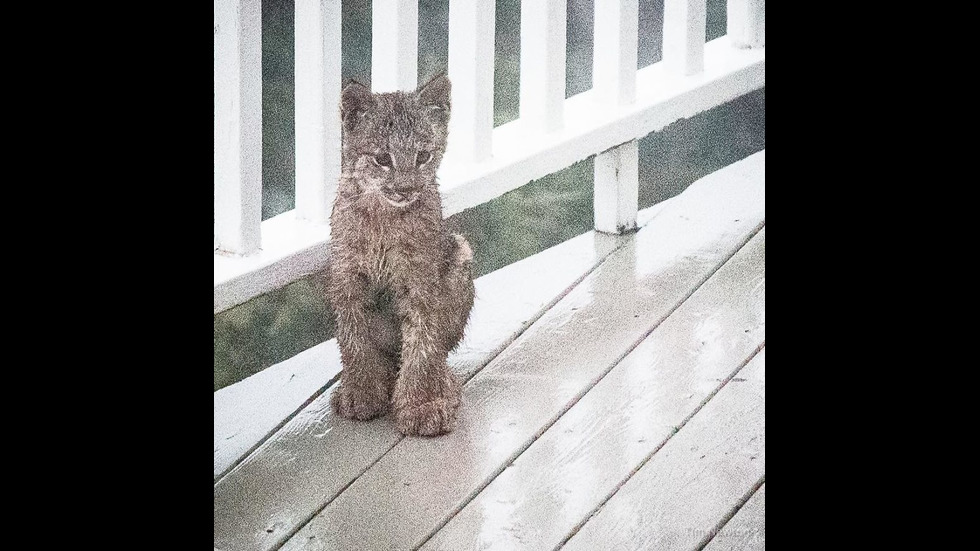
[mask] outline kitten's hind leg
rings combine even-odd
[[[453,234],[452,237],[455,243],[454,250],[452,251],[456,265],[461,266],[469,266],[472,264],[473,256],[473,252],[471,247],[465,237],[460,234]]]
[[[386,290],[376,293],[374,302],[366,313],[366,321],[367,331],[374,344],[380,348],[382,352],[394,359],[393,369],[398,370],[397,360],[400,356],[401,348],[401,324],[393,302],[395,297],[391,291]]]
[[[462,235],[454,234],[450,253],[453,260],[444,278],[444,283],[446,287],[446,307],[442,309],[445,346],[451,351],[462,339],[474,299],[474,286],[472,276],[472,268],[473,252],[468,242]]]

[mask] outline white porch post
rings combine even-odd
[[[412,91],[418,87],[418,0],[373,0],[372,41],[372,91],[377,92],[390,92],[398,90]]]
[[[636,99],[637,48],[638,44],[638,0],[595,0],[593,91],[596,101],[608,107],[632,104]],[[595,226],[598,231],[617,234],[628,232],[636,228],[638,200],[638,166],[637,141],[634,140],[597,154],[594,160],[594,206]]]
[[[727,7],[727,32],[733,46],[739,48],[765,47],[765,0],[728,0]]]
[[[693,75],[703,71],[704,63],[704,48],[706,32],[706,0],[664,0],[663,59],[672,72],[683,75]]]
[[[602,232],[620,234],[634,230],[637,226],[636,222],[638,206],[638,154],[637,141],[633,140],[596,155],[594,162],[594,195],[595,229]]]
[[[322,224],[328,220],[340,170],[341,124],[339,110],[341,83],[341,2],[333,0],[295,0],[295,142],[296,206],[298,218]]]
[[[635,102],[636,92],[636,85],[638,38],[638,0],[595,0],[594,10],[593,87],[596,100],[606,104],[628,104]]]
[[[451,0],[449,7],[449,75],[452,85],[452,101],[450,123],[450,147],[457,158],[464,162],[477,162],[490,158],[492,145],[494,86],[495,4],[494,0]]]
[[[246,256],[259,250],[260,243],[262,176],[261,45],[261,0],[214,0],[214,249]]]
[[[521,0],[520,100],[520,118],[529,130],[548,133],[561,129],[563,124],[565,93],[566,27],[567,6],[566,0]]]

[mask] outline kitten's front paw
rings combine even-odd
[[[459,399],[450,400],[445,398],[436,398],[431,401],[419,404],[406,406],[398,410],[396,414],[396,421],[399,431],[406,435],[413,436],[435,436],[448,433],[455,429]]]
[[[388,411],[388,399],[380,398],[342,384],[332,392],[330,401],[334,412],[338,415],[349,419],[360,420],[369,420],[382,415]]]

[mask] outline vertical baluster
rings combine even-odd
[[[418,0],[373,0],[372,41],[372,91],[377,92],[389,92],[397,90],[416,90],[418,83]]]
[[[341,2],[332,0],[295,0],[295,108],[296,210],[300,218],[316,222],[324,222],[328,219],[340,169],[340,125],[339,107],[341,83]]]
[[[452,100],[450,124],[450,148],[461,161],[480,161],[490,157],[492,144],[494,85],[495,2],[491,0],[468,0],[464,1],[451,1],[449,7],[449,75],[452,85]]]
[[[594,195],[595,227],[599,232],[622,234],[635,229],[638,206],[638,154],[637,141],[634,140],[596,155],[594,162]]]
[[[553,132],[563,127],[565,89],[566,35],[566,0],[521,0],[520,118],[531,131]]]
[[[706,0],[665,0],[664,11],[663,50],[663,60],[672,72],[683,75],[693,75],[703,71],[704,61],[704,48],[706,28]]]
[[[261,0],[214,0],[214,240],[216,249],[242,255],[254,253],[260,248],[262,178],[261,47]]]
[[[727,7],[727,33],[734,47],[742,48],[765,47],[765,0],[728,0]]]
[[[637,50],[638,42],[638,0],[595,0],[595,11],[593,70],[593,87],[595,100],[606,105],[622,105],[634,102],[636,97]],[[597,230],[609,233],[622,233],[636,229],[638,194],[638,164],[637,141],[633,140],[604,152],[597,154],[594,161],[594,200],[595,226]]]
[[[595,0],[593,64],[593,87],[595,100],[607,104],[627,104],[635,102],[638,40],[638,0]]]

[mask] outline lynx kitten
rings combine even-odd
[[[343,366],[340,383],[330,400],[337,415],[365,421],[393,410],[399,431],[408,435],[439,435],[453,430],[461,396],[460,383],[446,365],[447,355],[461,339],[473,303],[472,252],[465,238],[446,231],[435,173],[445,152],[450,112],[450,81],[441,75],[411,94],[402,92],[372,94],[368,88],[354,81],[342,91],[341,111],[343,124],[342,173],[331,217],[330,299],[338,319],[338,338]]]

